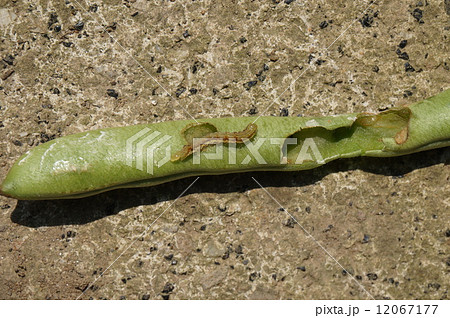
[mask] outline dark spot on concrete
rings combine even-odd
[[[249,279],[251,282],[255,281],[259,276],[260,278],[260,274],[256,272],[254,272],[249,275]]]
[[[250,90],[251,88],[252,87],[256,85],[257,83],[257,82],[255,79],[254,81],[250,81],[243,84],[243,86],[247,89],[245,90]]]
[[[398,45],[399,48],[401,49],[405,48],[407,44],[407,40],[402,40]]]
[[[60,90],[57,88],[54,88],[50,89],[50,92],[53,94],[59,95],[60,94]]]
[[[149,300],[150,299],[150,295],[148,294],[146,294],[142,296],[142,300]]]
[[[288,5],[295,1],[296,0],[284,0],[284,3]]]
[[[370,236],[366,234],[365,233],[362,241],[362,243],[368,243],[370,239]]]
[[[314,63],[317,63],[315,64],[319,66],[325,63],[327,61],[320,59],[319,59]]]
[[[300,270],[304,272],[306,271],[306,267],[304,266],[298,266],[296,269]]]
[[[14,143],[13,144],[16,146],[22,146],[22,142],[18,141],[20,140],[16,140],[12,142]]]
[[[206,225],[202,225],[200,228],[201,231],[205,231],[206,229]]]
[[[375,17],[377,17],[378,13],[379,12],[374,12],[376,13],[366,13],[363,17],[359,19],[359,21],[361,24],[363,28],[371,27],[373,23]]]
[[[248,112],[250,115],[254,115],[258,113],[258,112],[256,107],[252,107]]]
[[[183,31],[183,34],[182,34],[184,38],[186,38],[190,36],[189,32],[188,31],[187,29],[184,33]]]
[[[162,291],[163,294],[167,294],[173,291],[175,287],[174,286],[174,285],[170,283],[166,283]]]
[[[375,273],[369,273],[365,276],[367,276],[369,280],[374,280],[374,281],[378,279],[378,275]]]
[[[407,90],[403,92],[405,93],[402,95],[406,98],[413,95],[413,92],[409,91],[411,90]],[[400,176],[396,176],[397,180],[399,178],[403,178],[404,176],[402,175]]]
[[[189,88],[189,92],[193,95],[197,94],[198,90],[195,88],[191,88],[190,90]]]
[[[404,65],[405,69],[405,72],[414,72],[415,70],[415,68],[408,62],[407,61]]]
[[[289,217],[286,222],[287,223],[284,223],[285,226],[290,228],[294,228],[295,224],[295,221],[290,217]]]
[[[416,9],[415,8],[411,14],[412,14],[412,15],[416,20],[418,22],[421,24],[422,24],[425,22],[422,20],[423,16],[423,11],[421,9],[417,8]]]
[[[184,87],[180,87],[176,90],[175,94],[178,99],[186,90],[186,88]]]
[[[140,13],[136,11],[136,13],[135,11],[132,15],[131,13],[131,17],[135,17]]]
[[[435,289],[436,291],[440,289],[441,285],[438,283],[429,283],[428,286],[428,288]]]
[[[98,5],[97,4],[93,4],[89,6],[89,12],[97,12],[98,8]]]
[[[319,25],[320,28],[323,29],[327,27],[328,26],[328,22],[326,21],[322,21]]]
[[[64,46],[69,48],[73,46],[73,43],[71,42],[67,42],[65,41],[61,43],[64,45]]]
[[[82,31],[84,27],[84,22],[80,21],[76,23],[73,27],[74,30],[78,31]]]
[[[161,73],[162,71],[162,66],[161,65],[157,68],[156,73]]]
[[[406,52],[402,52],[400,51],[402,50],[398,49],[397,48],[396,53],[398,57],[399,58],[405,60],[409,60],[409,56]]]
[[[242,44],[248,41],[247,40],[245,37],[241,37],[239,40],[241,44],[242,42]]]
[[[289,112],[287,108],[282,108],[280,111],[280,116],[285,117],[289,116]]]
[[[119,95],[118,92],[117,92],[113,89],[107,89],[107,95],[109,96],[117,99]]]
[[[6,57],[2,59],[3,61],[9,65],[13,65],[14,59],[15,59],[14,56],[10,55],[7,55]]]
[[[51,29],[51,26],[56,23],[58,22],[58,15],[55,13],[51,13],[48,21],[48,28]]]
[[[235,253],[238,254],[243,254],[243,249],[241,245],[240,245],[235,249]]]
[[[172,260],[174,255],[173,254],[169,254],[169,255],[164,256],[165,259],[169,261]]]

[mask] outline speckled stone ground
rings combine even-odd
[[[448,299],[450,262],[449,181],[450,149],[441,149],[398,158],[341,160],[315,170],[296,173],[254,173],[200,178],[185,195],[175,200],[194,179],[183,180],[151,188],[116,191],[81,200],[32,202],[0,198],[0,299],[70,299],[74,298],[139,299],[387,299]],[[361,111],[375,111],[415,102],[450,87],[449,67],[450,3],[446,1],[377,1],[367,9],[368,1],[164,1],[120,0],[14,1],[0,0],[0,180],[23,152],[50,139],[92,129],[187,118],[270,115],[309,116]],[[256,178],[304,228],[292,221],[274,200],[251,179]],[[94,282],[106,268],[104,275]]]

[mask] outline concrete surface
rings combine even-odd
[[[294,173],[254,173],[200,178],[185,195],[175,200],[194,179],[188,179],[150,188],[116,191],[81,200],[32,202],[0,198],[0,298],[5,299],[104,299],[420,299],[448,299],[450,262],[449,175],[450,148],[396,158],[340,160],[316,170]],[[126,0],[0,1],[0,180],[17,158],[27,150],[53,138],[93,129],[188,118],[271,115],[308,116],[379,110],[415,102],[450,87],[449,66],[450,5],[448,1],[378,1],[367,9],[368,1],[160,1]],[[252,178],[259,181],[301,225],[295,223]]]

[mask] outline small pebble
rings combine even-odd
[[[109,96],[117,99],[119,95],[114,89],[107,89],[107,95]]]
[[[76,23],[73,28],[74,30],[81,31],[84,27],[84,22],[80,21]]]
[[[319,25],[320,28],[323,29],[327,27],[328,26],[328,22],[326,21],[322,21]]]
[[[400,49],[397,49],[396,53],[398,57],[399,58],[405,60],[409,60],[409,55],[405,52],[401,52]]]
[[[306,271],[306,267],[304,266],[298,266],[297,269],[302,271],[305,272]]]
[[[408,62],[407,61],[404,65],[405,69],[405,72],[414,72],[415,70],[413,66],[410,66],[412,65]]]
[[[407,43],[407,40],[402,40],[398,45],[398,47],[402,49],[406,47]]]
[[[252,107],[248,112],[250,115],[254,115],[258,113],[256,112],[258,112],[256,107]]]
[[[289,112],[287,108],[282,108],[280,112],[280,116],[285,117],[289,116]]]
[[[412,15],[416,20],[418,22],[421,24],[425,23],[424,22],[422,19],[423,15],[423,11],[421,9],[417,8],[416,9],[415,8],[411,14],[412,14]]]
[[[378,276],[376,273],[368,273],[367,276],[369,280],[377,280]]]

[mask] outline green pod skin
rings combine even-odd
[[[0,194],[18,199],[31,200],[65,199],[86,197],[113,189],[150,186],[190,176],[222,174],[251,171],[287,171],[312,169],[335,159],[362,156],[384,157],[397,156],[450,145],[450,89],[438,95],[404,108],[397,108],[376,114],[356,113],[325,117],[261,117],[198,119],[198,124],[192,120],[174,121],[96,130],[62,137],[37,146],[19,158],[10,170],[0,187]],[[196,157],[192,154],[183,160],[170,160],[170,156],[184,148],[192,137],[212,136],[239,137],[246,143],[227,143],[205,147],[198,152]],[[254,122],[258,129],[245,141],[246,133],[245,128]],[[224,155],[218,159],[210,159],[219,149]],[[182,135],[188,129],[190,136]],[[194,159],[201,159],[197,164]]]

